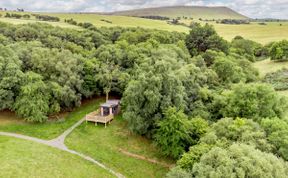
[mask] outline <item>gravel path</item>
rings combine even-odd
[[[119,178],[124,178],[126,177],[119,173],[118,173],[107,167],[101,163],[90,157],[76,151],[68,149],[64,142],[66,137],[77,127],[83,123],[85,119],[82,119],[68,129],[62,134],[56,138],[51,140],[45,140],[19,134],[13,133],[4,132],[0,132],[1,137],[2,136],[5,136],[17,138],[35,142],[42,144],[62,150],[68,152],[72,154],[77,155],[84,159],[93,163],[99,166],[108,171]]]

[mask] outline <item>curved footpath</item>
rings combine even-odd
[[[108,171],[119,178],[124,178],[126,177],[119,173],[118,173],[107,167],[101,163],[90,157],[76,151],[70,149],[66,147],[65,142],[64,144],[65,139],[73,130],[84,122],[84,119],[82,119],[68,129],[62,134],[56,138],[51,140],[45,140],[19,134],[13,133],[4,132],[0,132],[0,136],[5,136],[17,138],[35,142],[49,146],[61,150],[68,152],[72,154],[77,155],[84,159],[93,163],[99,166]]]

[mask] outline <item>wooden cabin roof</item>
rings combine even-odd
[[[118,105],[119,105],[120,101],[121,100],[108,100],[108,101],[100,105],[102,107],[108,107],[109,108],[114,107]]]

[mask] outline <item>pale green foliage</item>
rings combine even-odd
[[[259,53],[259,49],[263,48],[264,47],[260,44],[253,41],[244,39],[240,37],[238,38],[234,38],[231,43],[230,52],[235,53],[242,56],[242,57],[246,58],[250,61],[254,62],[255,60],[255,56],[258,56],[256,57],[263,55],[260,53],[261,54],[256,54]]]
[[[155,122],[162,117],[164,110],[171,106],[177,106],[178,109],[185,109],[185,90],[180,79],[177,74],[175,69],[179,69],[181,66],[180,62],[184,63],[187,59],[185,54],[181,54],[181,49],[168,46],[160,46],[159,48],[151,49],[150,53],[153,53],[153,57],[149,58],[149,57],[144,58],[142,63],[139,65],[142,67],[135,71],[136,75],[134,80],[130,81],[124,93],[123,99],[123,103],[125,110],[123,114],[125,119],[128,120],[128,126],[131,130],[140,134],[149,134],[155,127]],[[150,42],[144,44],[150,46]]]
[[[168,178],[191,178],[191,173],[187,172],[186,170],[182,169],[179,167],[175,167],[171,169],[166,176]]]
[[[287,163],[272,154],[262,152],[250,146],[242,144],[233,144],[227,149],[216,147],[201,157],[200,162],[195,164],[193,168],[193,176],[201,178],[205,178],[209,177],[213,178],[228,177],[242,177],[240,178],[249,177],[266,177],[283,178],[287,177],[288,171]]]
[[[191,170],[193,169],[193,165],[198,162],[199,162],[200,158],[206,153],[211,150],[212,146],[213,145],[210,145],[201,143],[190,147],[188,152],[184,153],[181,158],[177,161],[177,165],[183,169],[192,171]]]
[[[217,73],[219,78],[222,83],[226,84],[244,82],[253,82],[257,80],[259,75],[258,72],[252,65],[248,60],[242,58],[236,59],[235,57],[231,56],[224,56],[222,55],[217,58],[212,66],[213,70]]]
[[[12,109],[15,97],[17,96],[19,89],[21,80],[22,80],[24,74],[21,70],[21,62],[18,58],[13,52],[10,48],[0,45],[0,110],[5,109]]]
[[[283,159],[288,160],[288,124],[286,120],[282,120],[277,118],[272,118],[274,119],[264,119],[261,123],[262,126],[266,132],[267,133],[269,142],[273,144],[276,148],[276,154],[281,156]]]
[[[269,151],[272,149],[272,145],[269,144],[266,138],[266,135],[264,131],[259,125],[259,124],[251,120],[238,118],[234,120],[231,118],[223,118],[217,122],[212,125],[210,130],[205,136],[201,138],[201,143],[205,143],[210,145],[227,146],[231,145],[234,142],[239,142],[254,146],[255,147],[261,150],[265,151]]]
[[[48,88],[44,82],[42,81],[42,77],[38,74],[31,72],[25,74],[24,80],[20,90],[19,96],[17,96],[14,106],[14,109],[18,115],[29,121],[39,122],[43,122],[47,120],[47,115],[49,112],[49,101],[50,97],[49,92],[47,95],[48,89]]]
[[[251,118],[257,120],[267,117],[282,117],[284,112],[287,108],[286,99],[277,94],[273,88],[269,85],[265,84],[251,83],[253,84],[239,84],[234,86],[231,92],[226,93],[226,104],[221,111],[225,117],[238,117]]]

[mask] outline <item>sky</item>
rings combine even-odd
[[[17,8],[22,8],[27,11],[46,12],[110,12],[124,10],[128,10],[137,8],[154,7],[167,6],[182,5],[213,6],[226,6],[231,8],[249,17],[254,18],[275,18],[288,19],[288,0],[164,0],[98,0],[0,0],[0,7],[10,9],[8,10],[13,10]]]

